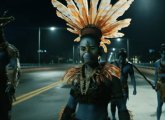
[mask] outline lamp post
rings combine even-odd
[[[41,49],[41,29],[43,28],[39,27],[38,30],[38,64],[40,67],[41,61],[41,52],[43,52]],[[53,31],[57,28],[54,27],[50,27],[49,30]]]
[[[75,48],[73,44],[73,63],[75,63]]]
[[[117,55],[116,54],[116,48],[112,48],[112,50],[114,54],[114,60],[115,60]]]
[[[40,28],[39,26],[38,33],[38,64],[40,67],[40,56],[41,58],[40,54],[41,52],[40,45],[40,41],[41,35]]]
[[[129,47],[129,39],[127,37],[127,57],[128,55],[127,59],[129,60],[130,55],[128,54],[130,54]]]

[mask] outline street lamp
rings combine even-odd
[[[38,33],[38,63],[40,67],[40,55],[41,51],[40,46],[40,41],[41,35],[40,28],[39,26]]]
[[[116,49],[117,48],[112,48],[112,51],[115,51]]]
[[[50,27],[50,30],[53,31],[57,28],[54,27]]]
[[[119,38],[117,38],[117,41],[120,42],[122,40]]]
[[[115,61],[117,54],[116,56],[116,51],[117,49],[116,48],[112,48],[112,52],[113,50],[112,54],[113,56],[114,55],[114,59]],[[114,53],[114,54],[113,54],[113,53]]]
[[[43,52],[41,49],[41,27],[39,27],[38,30],[38,64],[40,67],[41,60],[40,62],[41,58],[41,52]],[[48,28],[52,31],[53,31],[57,28],[53,27]],[[43,51],[46,52],[46,51],[47,50]]]

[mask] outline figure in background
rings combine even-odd
[[[20,67],[19,58],[19,53],[17,48],[7,42],[4,35],[4,27],[14,19],[13,17],[6,17],[5,14],[1,17],[0,18],[0,120],[11,120],[11,114],[12,102],[14,98],[15,90],[15,89],[17,85]],[[11,76],[9,79],[7,68],[8,65],[11,69]]]
[[[165,43],[161,44],[161,51],[160,49],[161,58],[155,62],[155,83],[154,85],[157,92],[157,120],[160,120],[161,115],[162,111],[162,107],[164,102],[165,102],[165,44],[163,44]]]
[[[118,67],[120,68],[120,79],[122,86],[122,93],[124,97],[123,106],[127,108],[127,101],[129,97],[129,93],[128,80],[128,75],[130,76],[134,91],[133,89],[133,95],[136,95],[137,91],[136,90],[136,83],[135,79],[133,66],[132,63],[131,64],[128,60],[127,62],[127,53],[125,49],[123,48],[119,50],[118,55],[118,60],[113,62],[112,63]],[[111,111],[113,118],[113,120],[116,120],[115,115],[116,111],[116,107],[118,107],[117,103],[116,105],[116,100],[113,101],[112,99],[111,106]]]

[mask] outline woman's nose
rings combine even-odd
[[[90,51],[89,47],[86,47],[85,51],[88,52]]]

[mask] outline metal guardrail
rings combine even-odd
[[[152,63],[153,64],[147,63],[142,63],[138,64],[133,64],[136,65],[138,67],[143,68],[150,69],[154,70],[155,68],[154,64]]]

